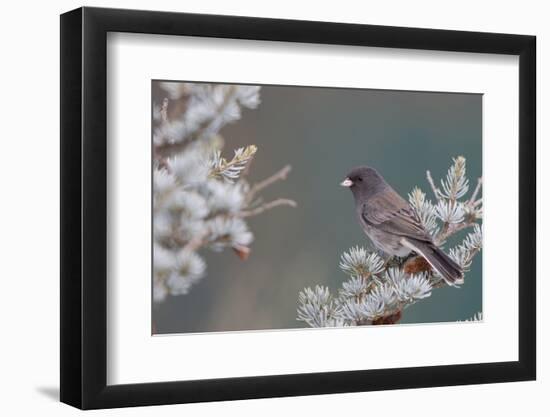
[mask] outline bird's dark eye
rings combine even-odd
[[[364,180],[360,177],[359,177],[356,179],[360,182],[361,182]]]

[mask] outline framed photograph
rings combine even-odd
[[[534,36],[81,7],[61,17],[61,401],[85,409],[533,380],[536,374],[535,40]]]

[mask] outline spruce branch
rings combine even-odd
[[[226,124],[241,119],[241,107],[255,109],[259,103],[259,87],[253,86],[223,85],[193,85],[187,84],[188,88],[177,90],[181,93],[171,95],[181,100],[185,100],[186,105],[180,107],[184,110],[179,117],[173,117],[171,121],[166,120],[154,129],[155,157],[161,158],[182,152],[190,145],[205,140],[214,135]],[[170,83],[162,83],[163,88],[174,91]]]
[[[153,258],[153,298],[156,303],[162,302],[167,296],[187,294],[193,286],[206,275],[206,263],[200,255],[201,251],[209,249],[215,251],[231,249],[244,261],[250,254],[254,236],[245,218],[285,205],[294,207],[296,203],[291,199],[280,198],[258,207],[253,205],[250,195],[251,187],[243,177],[258,150],[255,144],[235,149],[230,160],[222,156],[224,142],[218,132],[222,127],[241,118],[241,108],[255,109],[259,103],[259,87],[253,86],[195,84],[185,83],[159,83],[168,98],[163,98],[161,104],[153,103],[153,153],[154,157],[153,178],[153,237],[154,241]],[[265,180],[253,192],[258,193],[274,182]],[[275,173],[273,178],[284,179],[289,171],[289,167],[282,173]]]

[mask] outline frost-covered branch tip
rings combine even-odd
[[[482,322],[483,320],[483,316],[482,312],[477,312],[471,317],[464,320],[459,320],[459,322]]]
[[[211,162],[210,176],[214,178],[219,178],[231,183],[236,181],[252,160],[257,151],[257,147],[253,144],[248,146],[235,149],[233,158],[229,161],[221,156],[221,150],[215,150],[212,157]]]
[[[184,109],[178,114],[165,119],[154,128],[153,137],[155,148],[155,154],[157,158],[167,157],[173,154],[183,151],[186,147],[203,140],[207,140],[218,132],[225,125],[241,119],[241,107],[255,109],[260,103],[259,92],[261,87],[255,86],[246,86],[214,84],[196,84],[188,83],[183,86],[179,83],[164,82],[159,86],[167,93],[168,97],[175,100],[176,108]]]

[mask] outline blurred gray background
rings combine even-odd
[[[429,169],[437,181],[444,176],[454,156],[463,155],[467,160],[467,173],[473,186],[482,171],[482,96],[477,94],[435,93],[398,91],[276,86],[263,86],[261,92],[261,103],[257,110],[244,110],[241,120],[221,130],[226,142],[224,153],[229,157],[235,147],[256,144],[259,148],[248,177],[252,183],[269,176],[286,164],[293,165],[288,179],[267,189],[263,195],[266,201],[280,196],[298,201],[298,208],[281,207],[249,219],[248,223],[255,236],[249,260],[241,261],[231,249],[218,253],[202,250],[208,265],[206,276],[185,296],[170,297],[153,311],[157,333],[174,333],[274,329],[307,327],[304,323],[296,321],[297,296],[305,286],[328,285],[334,294],[347,277],[338,267],[340,254],[352,246],[367,244],[367,239],[357,222],[351,192],[338,185],[352,167],[364,164],[374,166],[403,197],[417,184],[434,200],[424,173]],[[430,297],[405,310],[400,323],[441,322],[463,320],[482,310],[482,256],[478,254],[462,288],[437,288]],[[460,242],[465,232],[448,241],[447,248]]]

